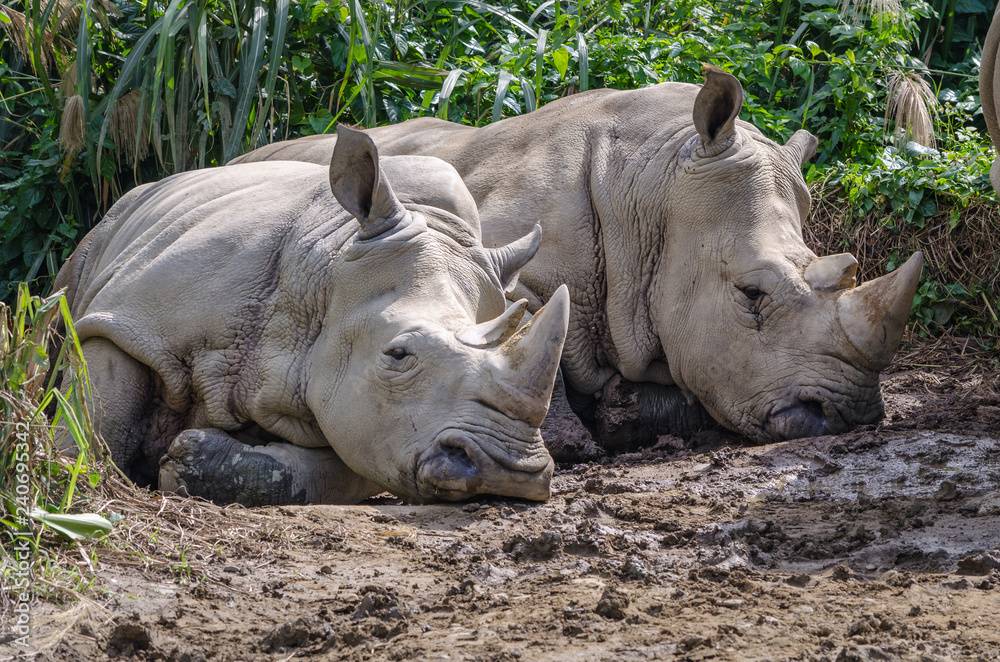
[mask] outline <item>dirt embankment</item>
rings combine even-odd
[[[118,556],[98,551],[99,597],[65,611],[51,605],[36,606],[35,637],[46,660],[128,659],[173,662],[317,659],[372,660],[879,660],[1000,660],[1000,406],[994,362],[928,368],[914,366],[889,376],[884,385],[889,413],[885,424],[840,435],[756,447],[719,432],[701,434],[688,444],[666,437],[654,448],[595,463],[561,467],[551,500],[541,505],[494,498],[457,506],[408,506],[385,496],[358,507],[294,507],[252,511],[212,508],[216,520],[237,523],[250,533],[228,544],[192,544],[157,573],[129,567]],[[0,659],[19,651],[0,643]]]

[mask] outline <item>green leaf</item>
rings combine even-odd
[[[569,52],[563,47],[554,51],[552,55],[553,63],[560,75],[560,79],[564,79],[568,67],[569,57]]]
[[[496,96],[493,108],[492,122],[495,122],[501,119],[501,111],[505,99],[508,86],[513,77],[507,70],[500,70],[496,92]]]
[[[264,3],[258,0],[254,5],[249,42],[244,44],[241,53],[242,67],[239,80],[238,100],[232,123],[232,129],[224,145],[223,162],[227,163],[238,155],[246,130],[253,104],[253,99],[258,87],[258,80],[264,57],[268,12]]]
[[[112,525],[108,520],[96,514],[53,514],[39,508],[35,508],[28,512],[29,517],[38,521],[72,540],[81,540],[97,535],[104,535],[111,531]]]
[[[97,472],[90,472],[88,476],[88,481],[92,488],[96,488],[99,485],[101,478],[100,474]]]
[[[439,100],[439,118],[447,120],[447,111],[451,95],[460,77],[467,72],[460,68],[455,69],[448,73],[442,85]]]

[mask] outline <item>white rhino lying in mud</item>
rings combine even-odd
[[[571,405],[592,430],[614,432],[599,441],[609,446],[665,433],[686,434],[708,422],[699,402],[718,423],[762,442],[841,432],[883,417],[878,373],[889,364],[904,331],[923,260],[918,252],[895,273],[855,288],[856,259],[846,254],[818,258],[804,243],[801,232],[811,201],[800,168],[815,152],[816,138],[800,130],[784,146],[767,139],[752,125],[738,120],[744,92],[734,76],[709,68],[704,86],[669,82],[634,91],[596,90],[557,100],[534,112],[476,129],[426,117],[368,131],[383,153],[434,155],[454,165],[478,202],[485,245],[498,245],[523,235],[538,218],[547,237],[536,258],[522,271],[515,296],[528,298],[530,310],[541,306],[563,281],[569,286],[572,308],[562,370]],[[244,162],[289,159],[326,163],[334,137],[317,136],[266,146],[237,159]],[[640,385],[630,425],[594,419],[603,391],[616,374]]]
[[[480,492],[546,500],[554,464],[537,430],[546,413],[566,335],[569,303],[565,287],[527,324],[519,327],[527,302],[506,306],[504,291],[539,247],[540,229],[496,250],[482,248],[476,205],[453,168],[437,159],[419,156],[380,158],[369,136],[343,128],[329,168],[300,163],[267,163],[181,174],[129,192],[85,239],[58,275],[57,287],[66,286],[95,392],[95,421],[117,464],[136,479],[223,502],[264,503],[355,502],[386,489],[413,501],[458,500]]]

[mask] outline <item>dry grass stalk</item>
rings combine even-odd
[[[933,121],[937,106],[937,100],[929,85],[919,73],[911,72],[893,72],[890,78],[885,119],[893,117],[895,125],[895,139],[897,146],[912,141],[928,147],[935,147],[934,125]]]
[[[67,100],[62,117],[59,140],[64,149],[73,153],[80,151],[84,146],[84,134],[85,130],[84,121],[85,116],[84,99],[78,93]]]
[[[21,55],[24,60],[34,65],[32,58],[32,41],[28,34],[33,34],[33,26],[24,14],[6,6],[0,6],[0,11],[10,19],[10,23],[0,23],[3,27],[14,47]],[[51,50],[51,39],[43,38],[41,53],[41,66],[47,69],[49,64],[53,57]]]
[[[118,99],[112,108],[109,123],[109,134],[116,147],[120,158],[134,167],[147,156],[149,143],[145,120],[141,112],[141,90],[134,90]]]
[[[79,22],[83,4],[78,0],[59,0],[57,8],[54,12],[55,16],[55,30],[61,34],[71,39],[75,39],[79,28]],[[95,21],[107,27],[111,25],[107,15],[118,17],[123,16],[120,10],[111,0],[96,0],[92,5],[92,10]]]
[[[67,63],[61,72],[61,83],[59,89],[59,97],[66,100],[78,94],[76,80],[76,64],[75,60]]]
[[[903,10],[901,0],[843,0],[840,7],[840,14],[846,17],[850,13],[853,25],[860,25],[862,17],[871,16],[876,17],[880,31],[884,21],[895,23],[903,16]]]

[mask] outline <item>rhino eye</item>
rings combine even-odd
[[[408,352],[402,348],[398,347],[390,350],[385,353],[396,361],[400,361],[409,356]]]
[[[748,287],[739,288],[744,294],[746,297],[752,301],[759,299],[764,296],[763,292],[757,288],[753,286],[746,286]]]

